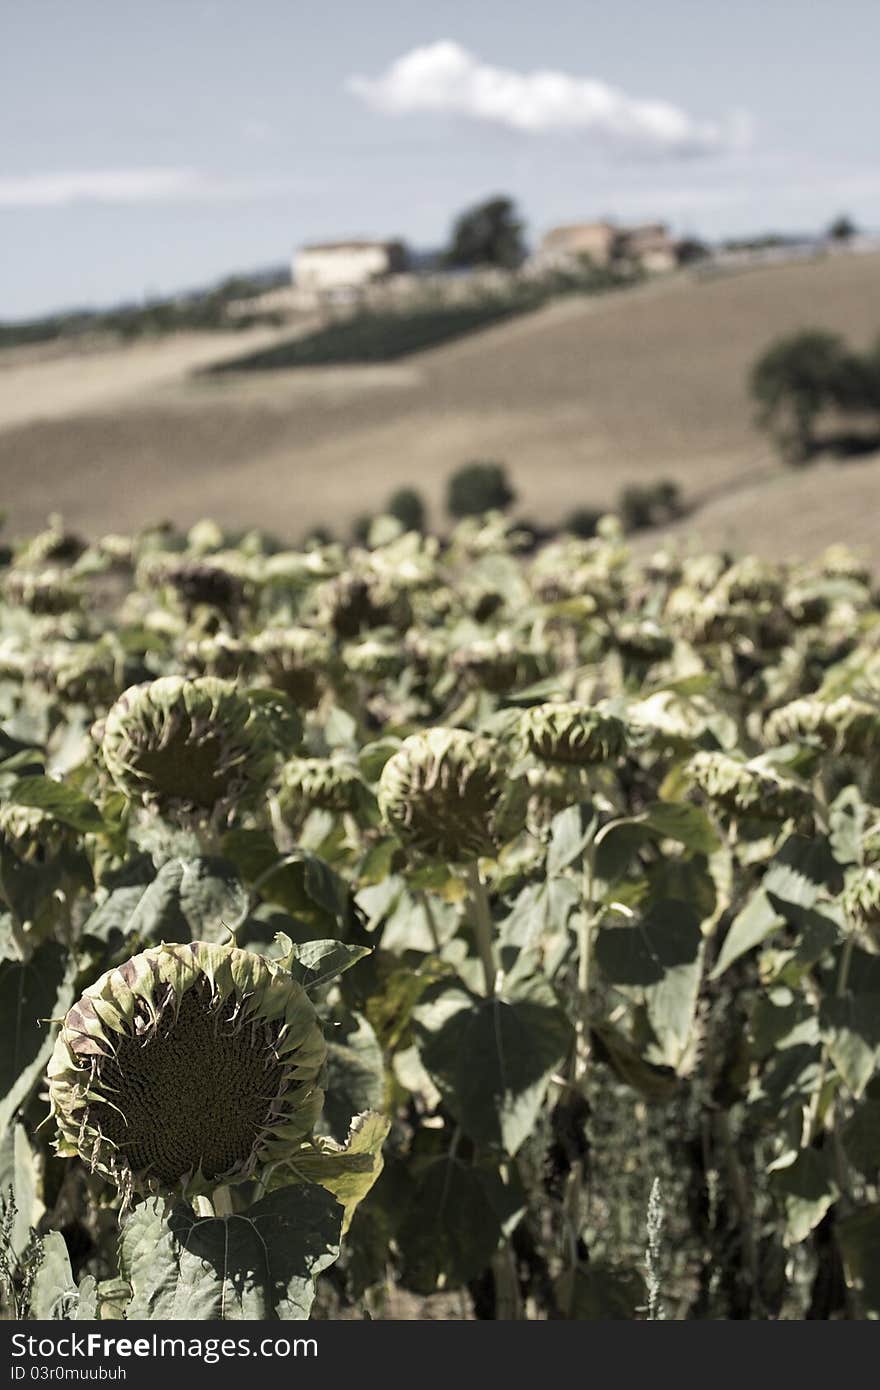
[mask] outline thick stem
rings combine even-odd
[[[485,990],[487,997],[493,997],[495,992],[496,966],[493,939],[494,931],[487,891],[475,862],[468,866],[468,881],[475,913],[475,930],[476,942],[483,968]]]
[[[192,1203],[193,1210],[198,1218],[214,1218],[214,1209],[210,1198],[204,1195],[194,1196]]]
[[[419,895],[423,906],[428,927],[431,938],[434,951],[439,954],[441,950],[441,942],[433,910],[428,893],[423,890]]]

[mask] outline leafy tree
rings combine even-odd
[[[497,196],[464,211],[457,219],[453,228],[450,244],[445,256],[447,264],[460,267],[487,265],[513,269],[521,263],[526,254],[523,236],[523,224],[518,216],[514,202],[509,197]]]
[[[505,468],[502,464],[486,461],[474,461],[464,465],[449,478],[447,493],[447,509],[452,516],[459,518],[478,515],[490,510],[505,510],[515,499],[515,493],[510,485]]]
[[[424,502],[419,492],[412,488],[403,487],[396,490],[389,499],[386,510],[389,514],[397,519],[407,530],[416,531],[423,531],[425,524],[425,507]]]
[[[785,456],[795,463],[805,462],[815,447],[814,423],[822,411],[852,396],[854,377],[851,357],[839,336],[820,330],[805,330],[777,341],[754,363],[750,378],[751,392],[759,407],[759,422],[775,434]]]
[[[564,520],[562,530],[580,538],[589,539],[596,535],[599,522],[604,513],[602,508],[582,506],[570,511]]]
[[[828,228],[827,235],[828,239],[836,241],[847,241],[857,234],[858,228],[849,216],[842,214],[835,218]]]

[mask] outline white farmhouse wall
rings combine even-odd
[[[391,256],[387,245],[368,243],[322,247],[306,247],[297,252],[293,261],[293,277],[296,287],[307,290],[320,291],[359,287],[388,273],[391,268]]]

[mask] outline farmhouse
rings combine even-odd
[[[542,265],[548,268],[562,267],[581,257],[588,257],[596,266],[608,266],[615,257],[619,232],[610,222],[599,221],[559,226],[546,233],[539,246],[537,255]]]
[[[664,223],[651,223],[627,228],[618,226],[607,220],[564,225],[552,229],[543,237],[535,257],[536,264],[542,269],[565,269],[575,264],[582,258],[588,258],[597,267],[607,267],[613,264],[629,263],[651,273],[659,273],[674,269],[677,263],[676,246]]]
[[[293,281],[296,288],[318,294],[359,289],[371,283],[407,269],[409,258],[404,243],[398,240],[348,240],[307,245],[301,248],[294,256],[292,268]]]

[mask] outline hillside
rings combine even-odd
[[[806,325],[826,326],[863,347],[880,329],[880,255],[870,254],[759,269],[705,281],[680,276],[609,297],[559,301],[539,312],[391,365],[362,368],[316,368],[207,379],[190,375],[191,369],[234,349],[211,338],[177,341],[51,361],[8,363],[0,373],[0,448],[4,506],[14,533],[33,529],[53,510],[88,532],[137,527],[168,516],[185,525],[206,514],[234,526],[260,525],[294,538],[315,522],[343,530],[358,513],[377,508],[392,487],[417,485],[436,507],[448,472],[470,457],[506,461],[528,516],[553,524],[575,505],[610,505],[622,483],[672,477],[698,511],[688,523],[704,540],[788,553],[842,539],[869,546],[880,561],[872,504],[880,493],[880,456],[794,475],[781,472],[753,422],[744,382],[752,359],[773,337]]]

